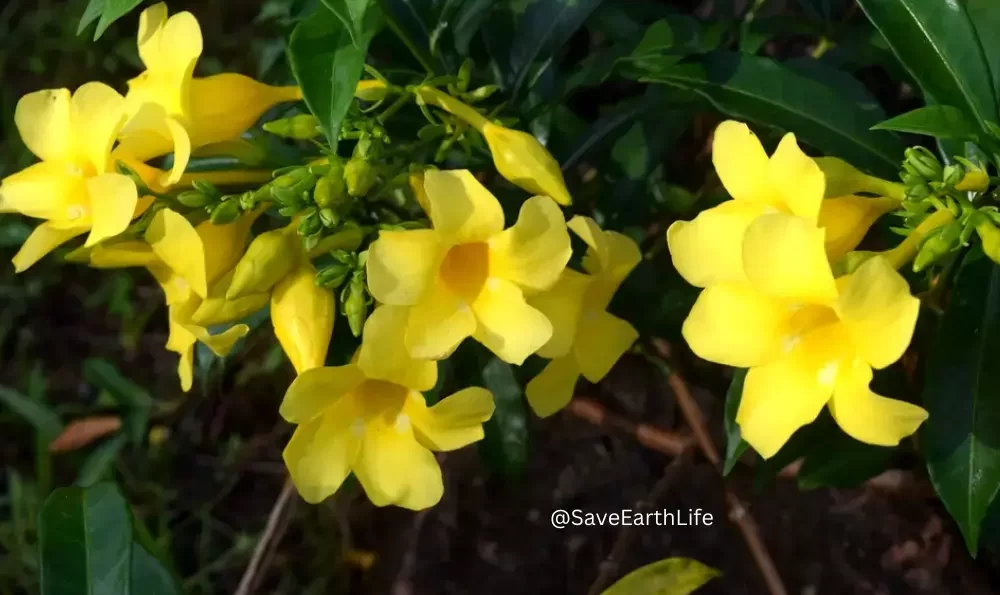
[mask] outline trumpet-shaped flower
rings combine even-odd
[[[282,454],[297,489],[306,501],[316,504],[337,491],[350,472],[355,474],[371,501],[378,506],[395,505],[418,511],[438,503],[444,491],[441,470],[432,452],[458,449],[483,438],[482,424],[491,417],[494,407],[491,393],[478,387],[464,389],[429,407],[420,391],[431,389],[437,381],[437,362],[412,360],[397,340],[407,321],[405,308],[378,307],[365,323],[363,344],[355,362],[339,367],[317,367],[302,372],[288,389],[279,411],[286,420],[299,425]]]
[[[271,317],[276,337],[298,374],[324,365],[334,326],[336,300],[331,290],[316,285],[316,271],[305,255],[301,254],[294,269],[280,281],[276,285],[271,296]]]
[[[18,212],[28,216],[45,220],[31,234],[13,260],[17,271],[23,271],[60,245],[77,236],[89,232],[85,245],[90,246],[124,231],[138,211],[139,198],[135,184],[128,177],[115,173],[110,154],[113,143],[126,118],[123,98],[111,88],[101,83],[86,83],[72,94],[65,89],[39,91],[22,97],[15,108],[15,124],[25,144],[42,161],[4,179],[0,185],[0,212]]]
[[[266,304],[267,296],[252,295],[232,303],[225,300],[227,285],[232,276],[231,271],[246,245],[250,227],[259,212],[251,213],[228,225],[215,225],[207,221],[195,226],[178,213],[165,208],[155,214],[145,234],[145,242],[132,241],[96,246],[89,256],[91,265],[100,268],[112,268],[140,266],[148,269],[164,291],[169,313],[169,332],[167,349],[180,355],[178,372],[183,390],[190,390],[193,382],[194,343],[201,341],[220,357],[226,355],[237,340],[250,330],[245,324],[237,324],[219,334],[211,335],[205,325],[226,323],[241,318]]]
[[[552,322],[553,334],[549,342],[538,351],[538,355],[551,359],[542,372],[528,383],[525,391],[530,405],[537,415],[545,418],[563,408],[572,398],[573,390],[581,373],[590,382],[599,382],[637,338],[638,334],[629,323],[608,313],[606,309],[621,283],[641,259],[639,248],[631,239],[617,232],[602,231],[591,218],[576,216],[567,225],[589,246],[582,265],[589,275],[566,269],[553,288],[529,299],[529,303],[544,313]]]
[[[127,98],[130,120],[122,132],[118,152],[141,161],[174,152],[174,165],[164,184],[176,183],[187,165],[192,149],[236,138],[256,122],[264,112],[279,103],[301,99],[301,93],[297,87],[271,87],[240,74],[224,73],[203,78],[193,78],[195,65],[202,52],[202,34],[197,20],[187,11],[168,17],[167,5],[160,3],[145,9],[140,16],[138,39],[138,52],[147,70],[130,80]]]
[[[559,208],[550,197],[534,197],[523,203],[517,223],[505,231],[503,211],[498,201],[467,171],[447,171],[426,170],[424,183],[433,230],[383,231],[369,249],[367,276],[371,295],[381,303],[408,308],[404,343],[410,354],[417,359],[440,359],[448,356],[465,338],[472,336],[506,362],[519,364],[550,340],[553,326],[547,317],[526,302],[524,295],[544,291],[556,283],[572,252],[565,221]]]

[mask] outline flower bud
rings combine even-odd
[[[276,285],[271,297],[271,317],[276,337],[297,373],[324,365],[331,336],[333,331],[336,300],[332,292],[316,284],[315,269],[307,259],[302,259],[296,268]]]
[[[287,185],[279,185],[278,182],[284,180],[285,176],[280,177],[272,182],[270,193],[273,199],[279,203],[286,206],[294,205],[302,201],[302,196],[312,190],[317,180],[316,176],[309,174],[307,170],[303,169],[306,173],[291,184]]]
[[[929,235],[920,248],[914,260],[913,267],[914,272],[920,272],[958,247],[961,231],[961,225],[957,222],[953,221],[941,227],[936,233]]]
[[[943,171],[943,182],[946,187],[954,187],[962,181],[965,175],[965,171],[964,167],[958,164],[952,164],[945,167]]]
[[[981,169],[977,168],[970,168],[965,174],[959,182],[954,185],[955,189],[961,191],[983,192],[989,189],[990,179],[987,173]]]
[[[268,132],[286,138],[290,138],[298,140],[308,140],[319,136],[322,132],[320,127],[318,118],[310,114],[303,114],[272,121],[263,124],[262,128]]]
[[[918,146],[906,149],[905,154],[905,164],[908,165],[926,181],[931,181],[940,180],[943,172],[942,165],[934,154],[924,147]]]
[[[982,247],[985,254],[996,263],[1000,263],[1000,230],[997,229],[993,222],[986,218],[976,226],[976,230],[982,241]]]
[[[260,234],[251,242],[246,251],[234,268],[232,280],[225,294],[227,299],[233,300],[246,295],[269,292],[291,269],[296,263],[297,240],[286,229],[273,230]]]
[[[532,136],[524,132],[503,127],[488,122],[483,128],[482,133],[488,144],[498,171],[504,178],[516,185],[532,193],[548,196],[561,205],[571,205],[571,198],[567,189],[558,163],[550,153]]]
[[[931,188],[926,184],[912,186],[907,188],[905,195],[905,199],[914,201],[926,198],[932,194]]]
[[[314,211],[301,218],[297,230],[298,235],[305,237],[313,235],[321,231],[323,225],[317,213]]]
[[[359,337],[363,329],[365,321],[367,317],[367,296],[363,274],[363,270],[359,270],[354,273],[349,284],[341,295],[342,307],[354,337]]]
[[[490,84],[480,87],[464,95],[465,98],[474,103],[480,101],[486,100],[499,90],[499,86]]]
[[[203,180],[192,180],[192,187],[196,190],[209,197],[214,200],[219,200],[222,196],[221,191],[211,183]]]
[[[339,160],[330,163],[327,173],[317,181],[313,196],[316,204],[322,208],[332,208],[343,203],[347,195],[347,189],[344,177],[344,166]]]
[[[355,97],[364,101],[371,102],[376,102],[384,99],[387,93],[387,88],[385,83],[379,80],[372,79],[359,81],[355,93]]]
[[[205,194],[197,190],[186,190],[177,195],[177,200],[184,206],[191,208],[199,208],[208,205],[213,199]]]
[[[200,304],[191,316],[191,321],[198,325],[205,326],[228,323],[242,319],[266,306],[270,297],[268,293],[247,293],[231,299],[227,295],[236,271],[232,271],[217,281],[209,290],[208,295]]]
[[[234,198],[228,198],[212,209],[210,217],[211,222],[216,225],[223,225],[234,222],[240,216],[241,211],[238,199]]]
[[[884,196],[898,200],[903,198],[904,188],[895,183],[865,174],[847,162],[835,157],[822,157],[814,159],[824,174],[825,180],[825,198],[833,198],[854,195],[861,193],[869,193]],[[923,183],[922,177],[904,173],[904,181],[909,185]]]
[[[328,266],[317,273],[316,282],[319,285],[332,290],[339,288],[352,273],[352,267],[346,264],[337,262]]]
[[[366,195],[375,184],[377,177],[376,172],[369,162],[362,158],[355,156],[350,159],[344,168],[344,179],[346,183],[348,193],[354,197],[361,197]]]
[[[471,72],[474,64],[471,58],[466,58],[460,66],[457,77],[457,87],[461,92],[468,88],[468,85],[471,79]]]
[[[330,208],[321,208],[318,213],[320,220],[324,227],[331,228],[339,224],[340,218],[334,210]]]

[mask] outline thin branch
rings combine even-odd
[[[586,595],[598,595],[604,591],[618,574],[623,560],[636,535],[635,525],[624,525],[621,530],[608,556],[600,565],[600,573],[589,589]],[[654,508],[681,476],[682,472],[687,469],[692,457],[692,448],[685,448],[666,467],[663,474],[646,497],[635,504],[636,512],[642,514]]]
[[[289,525],[283,520],[290,504],[294,502],[295,489],[291,478],[287,478],[280,494],[271,510],[263,533],[256,545],[254,552],[234,595],[251,595],[259,579],[258,574],[266,570],[266,566],[263,562],[272,542],[276,545],[280,540]]]

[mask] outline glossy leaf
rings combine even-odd
[[[995,362],[1000,349],[1000,267],[987,258],[977,244],[966,254],[957,275],[950,302],[942,318],[938,335],[931,345],[923,398],[929,417],[923,428],[923,441],[930,477],[945,507],[958,523],[968,548],[974,555],[977,551],[981,524],[989,506],[1000,490],[1000,369]]]
[[[125,595],[130,592],[132,531],[131,521],[127,505],[114,483],[101,483],[88,488],[68,487],[54,490],[43,505],[39,516],[40,588],[42,595]]]
[[[997,122],[997,101],[994,94],[991,73],[974,27],[962,3],[954,1],[898,0],[857,0],[870,20],[886,39],[891,49],[918,83],[931,103],[955,106],[964,112],[984,130],[988,121]]]
[[[127,436],[123,434],[117,434],[98,445],[85,459],[78,472],[75,484],[81,487],[87,487],[95,484],[105,478],[111,470],[115,462],[126,444]]]
[[[495,403],[495,412],[489,421],[484,424],[485,436],[480,448],[485,460],[493,472],[508,479],[518,479],[523,475],[528,455],[528,438],[527,415],[522,388],[515,375],[512,366],[495,357],[491,357],[482,370],[482,385],[492,392]]]
[[[895,449],[876,446],[858,442],[838,429],[833,433],[816,439],[809,451],[797,475],[799,489],[808,490],[820,487],[837,487],[844,488],[855,487],[870,478],[886,470],[897,454]]]
[[[723,474],[728,475],[740,458],[750,446],[742,438],[740,429],[735,420],[740,404],[745,378],[747,373],[747,369],[736,369],[726,395],[724,412],[725,458],[723,466]]]
[[[78,36],[92,23],[97,20],[97,25],[94,37],[94,41],[100,38],[111,24],[128,13],[140,4],[143,0],[90,0],[81,18],[77,31]]]
[[[512,95],[516,96],[526,81],[532,65],[537,61],[546,59],[565,44],[603,0],[534,0],[519,18],[511,44],[510,62],[512,82]]]
[[[994,0],[965,0],[964,5],[977,33],[978,40],[981,45],[991,72],[994,94],[1000,104],[1000,38],[997,34],[1000,29],[1000,8]]]
[[[170,571],[137,540],[132,543],[132,553],[131,572],[133,579],[130,595],[178,595],[182,592]]]
[[[688,595],[714,578],[721,576],[721,572],[692,559],[684,558],[667,558],[642,567],[628,574],[603,592],[602,595]]]
[[[355,46],[360,49],[364,49],[361,44],[364,43],[364,30],[365,16],[371,2],[371,0],[321,0],[322,4],[328,8],[341,22],[348,31]]]
[[[649,72],[642,80],[663,83],[693,91],[701,95],[720,111],[736,118],[788,131],[794,131],[800,140],[828,154],[840,157],[856,165],[886,176],[895,175],[903,155],[903,146],[895,136],[887,132],[870,131],[870,127],[879,123],[881,110],[874,101],[867,106],[845,97],[836,89],[788,68],[770,59],[730,52],[716,51],[704,56],[699,63],[682,64],[659,72]],[[813,70],[821,70],[817,64]]]
[[[945,139],[973,139],[978,136],[979,131],[975,124],[969,120],[961,110],[952,106],[940,105],[929,105],[900,115],[875,125],[873,130],[891,130],[916,134],[920,134]]]
[[[335,150],[342,121],[353,100],[354,92],[363,70],[368,45],[378,26],[380,14],[377,6],[372,6],[365,14],[362,43],[354,44],[351,33],[332,12],[323,7],[318,7],[311,15],[296,26],[291,35],[288,50],[290,66],[303,94],[304,99],[311,112],[318,118],[331,147]]]
[[[481,26],[485,23],[494,4],[494,0],[465,0],[458,9],[453,20],[453,33],[455,46],[458,52],[463,55],[468,54],[470,45],[473,38],[478,32]]]

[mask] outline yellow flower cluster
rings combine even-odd
[[[703,212],[691,222],[676,222],[666,236],[675,267],[689,283],[704,288],[683,326],[683,335],[695,353],[706,360],[749,369],[736,419],[745,440],[765,458],[774,456],[796,430],[814,420],[826,404],[843,431],[863,442],[892,446],[915,431],[928,415],[921,407],[877,395],[869,389],[874,369],[884,368],[900,358],[911,340],[920,304],[896,269],[899,259],[877,255],[866,260],[853,273],[835,278],[830,265],[855,247],[876,218],[896,205],[895,198],[825,197],[830,192],[869,192],[889,184],[863,175],[839,160],[813,160],[800,150],[793,134],[787,134],[769,158],[754,134],[744,124],[728,121],[717,127],[713,144],[713,160],[717,173],[733,199]]]

